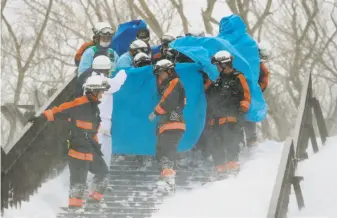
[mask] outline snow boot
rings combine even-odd
[[[166,168],[161,171],[161,173],[160,180],[156,183],[157,187],[160,191],[171,192],[175,192],[175,181],[176,171],[171,168]]]
[[[240,163],[235,161],[231,161],[225,164],[216,166],[216,171],[219,175],[220,177],[223,174],[237,174],[240,170]]]
[[[106,209],[107,207],[107,205],[103,199],[101,194],[97,192],[94,192],[90,193],[87,200],[86,201],[86,208],[99,209]]]

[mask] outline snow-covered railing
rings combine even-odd
[[[304,178],[296,175],[295,174],[298,162],[309,157],[306,152],[309,144],[309,140],[311,140],[311,144],[314,152],[316,153],[319,151],[315,134],[312,110],[314,111],[321,140],[323,144],[324,144],[328,135],[320,104],[317,99],[313,97],[311,72],[305,80],[301,95],[301,99],[298,111],[298,115],[292,137],[287,138],[283,150],[277,176],[272,195],[267,216],[269,218],[283,218],[287,217],[289,198],[291,190],[291,186],[293,186],[299,209],[304,208],[304,201],[300,185],[300,181]]]
[[[23,128],[19,136],[9,144],[1,148],[1,211],[10,206],[15,206],[22,201],[29,200],[29,196],[34,193],[44,180],[49,176],[51,171],[54,171],[64,165],[65,161],[63,159],[62,146],[58,146],[61,142],[62,135],[68,134],[68,130],[62,122],[57,123],[50,125],[46,122],[37,121],[39,122],[29,123]],[[60,104],[73,98],[76,74],[74,74],[46,103],[36,114],[40,114],[46,109]]]

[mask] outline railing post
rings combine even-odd
[[[317,124],[321,139],[323,145],[325,143],[328,136],[328,133],[326,125],[324,119],[321,107],[319,101],[314,97],[313,97],[309,100],[311,101],[311,105],[313,109],[316,119]]]
[[[297,202],[299,210],[300,210],[305,206],[304,201],[304,200],[302,192],[300,185],[300,183],[303,179],[303,177],[299,176],[293,176],[292,181],[292,183],[294,190]]]

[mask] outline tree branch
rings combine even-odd
[[[217,0],[208,0],[207,3],[207,7],[205,11],[201,10],[202,11],[202,15],[205,28],[207,33],[213,34],[213,27],[211,23],[212,14],[216,1]]]
[[[253,26],[251,30],[252,34],[254,34],[257,29],[259,29],[260,25],[261,27],[263,23],[267,16],[271,14],[270,11],[272,3],[272,0],[268,0],[268,1],[264,10],[264,11],[261,16],[257,18],[257,21],[254,26]]]
[[[183,9],[184,11],[183,1],[181,0],[179,0],[179,4],[175,1],[177,0],[170,0],[171,4],[175,7],[180,17],[182,22],[183,28],[184,33],[187,33],[188,31],[188,21],[185,15]]]

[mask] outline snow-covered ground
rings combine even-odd
[[[245,163],[237,177],[217,182],[210,184],[205,187],[191,191],[177,194],[164,202],[159,211],[154,217],[253,217],[266,217],[266,212],[268,208],[271,194],[277,173],[277,169],[281,155],[283,144],[271,141],[266,141],[257,147],[250,160]]]
[[[240,173],[237,177],[207,185],[193,191],[176,193],[176,195],[168,199],[161,205],[160,210],[154,217],[266,217],[272,190],[274,184],[283,144],[271,141],[266,141],[258,146],[248,162],[244,164]],[[306,207],[302,211],[298,211],[296,204],[295,198],[292,194],[289,209],[289,217],[326,217],[333,218],[337,217],[337,190],[336,186],[337,182],[337,137],[333,137],[328,140],[325,146],[320,148],[319,154],[312,154],[308,160],[302,162],[297,174],[304,176],[305,180],[301,183]],[[20,209],[9,209],[4,211],[4,218],[55,218],[60,206],[66,206],[69,183],[69,173],[66,169],[61,175],[56,178],[45,183],[38,191],[38,193],[31,197],[30,202],[23,202]]]
[[[55,218],[59,211],[61,206],[66,206],[68,201],[69,179],[69,171],[67,166],[66,168],[59,176],[52,180],[50,180],[43,184],[36,194],[30,197],[30,202],[22,202],[21,208],[13,208],[4,210],[4,218]]]

